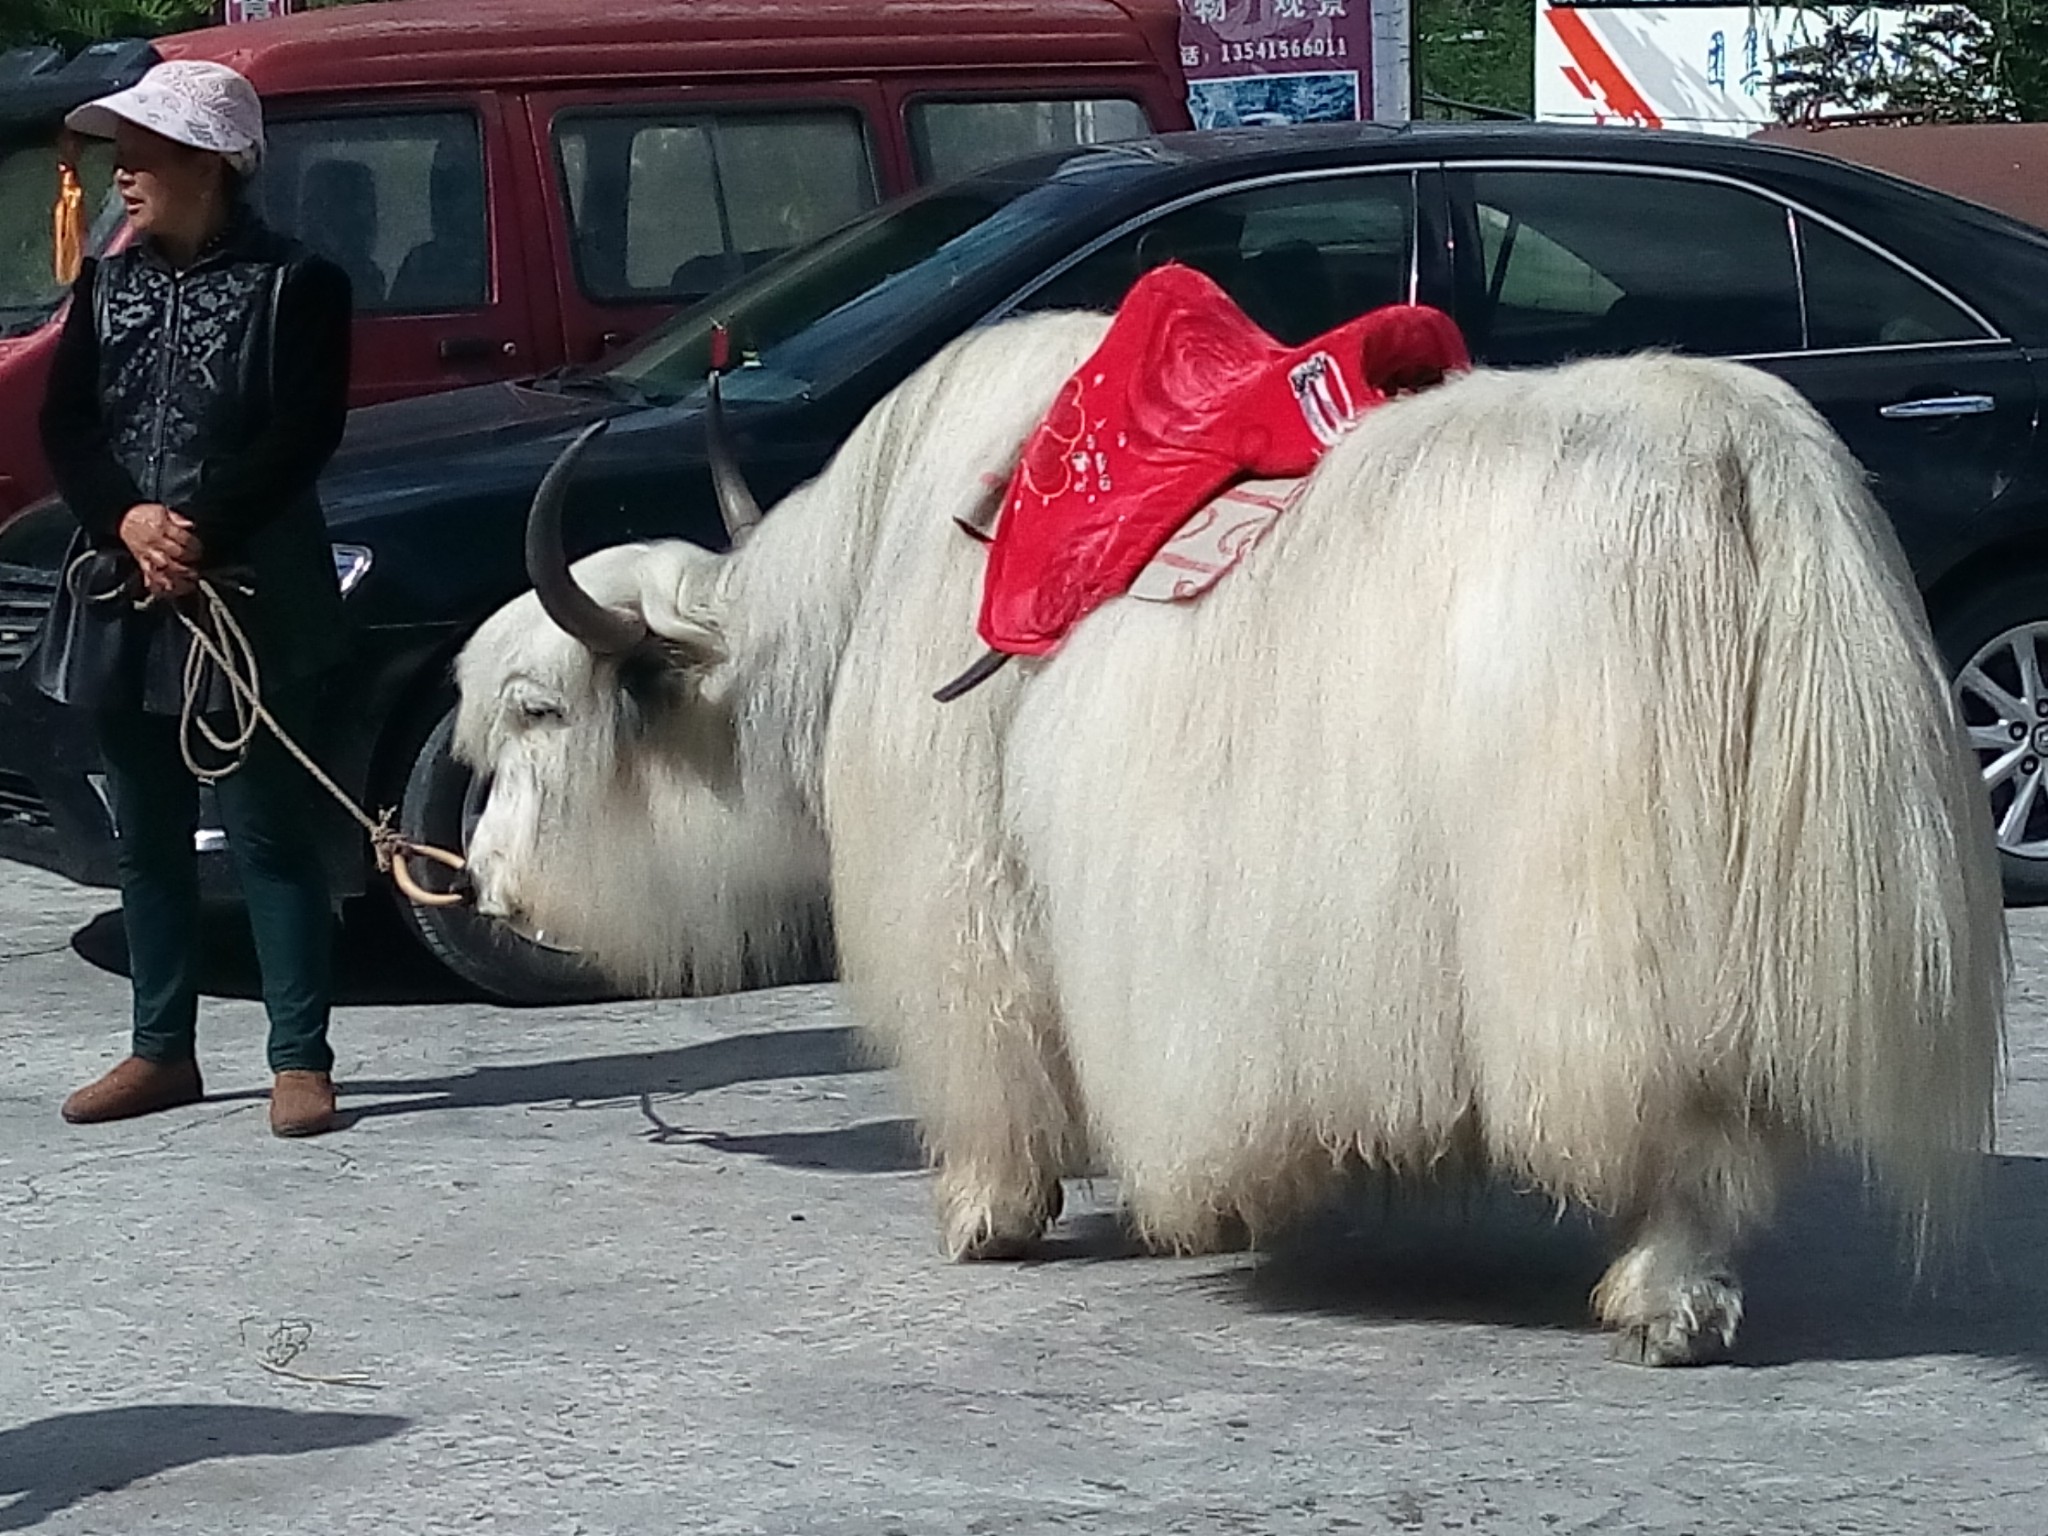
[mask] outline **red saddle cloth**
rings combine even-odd
[[[1374,310],[1299,347],[1288,348],[1265,333],[1211,279],[1184,265],[1167,265],[1147,273],[1130,290],[1101,345],[1069,380],[1024,448],[991,542],[978,630],[996,653],[1042,655],[1054,651],[1074,625],[1101,603],[1123,593],[1179,528],[1223,488],[1242,477],[1280,478],[1304,476],[1358,415],[1396,394],[1428,386],[1471,363],[1454,321],[1430,306],[1396,305]]]

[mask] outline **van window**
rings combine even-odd
[[[254,187],[265,221],[295,236],[341,265],[351,278],[358,313],[440,311],[482,306],[489,298],[484,168],[478,122],[467,112],[447,111],[292,119],[271,125],[265,163]]]
[[[52,216],[60,181],[54,124],[48,131],[0,141],[0,338],[23,334],[46,322],[69,291],[56,271]],[[99,255],[123,221],[122,203],[112,194],[112,145],[104,141],[85,140],[80,143],[78,169],[89,225],[86,255]]]
[[[919,180],[943,182],[995,164],[1040,152],[1146,136],[1153,130],[1138,102],[1120,97],[1064,100],[991,100],[921,101],[912,104],[908,121]]]
[[[554,127],[558,167],[570,220],[578,282],[587,297],[600,301],[702,298],[777,255],[850,222],[877,202],[876,179],[863,120],[855,111],[565,114]]]

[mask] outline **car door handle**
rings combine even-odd
[[[1922,420],[1992,413],[1996,408],[1996,398],[1983,394],[1955,394],[1902,401],[1881,407],[1879,413],[1884,420]]]
[[[517,356],[517,344],[512,341],[497,342],[489,337],[446,337],[438,343],[438,356],[444,362],[472,362],[484,360],[496,355],[512,358]]]

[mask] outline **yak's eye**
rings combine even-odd
[[[562,711],[558,705],[542,700],[525,700],[519,705],[523,723],[530,725],[548,724],[559,722],[562,718]]]

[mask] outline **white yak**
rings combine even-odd
[[[1256,1239],[1329,1192],[1347,1168],[1488,1170],[1610,1216],[1620,1251],[1593,1298],[1624,1359],[1683,1364],[1726,1352],[1742,1312],[1731,1252],[1768,1214],[1788,1160],[1818,1150],[1858,1159],[1923,1236],[1954,1218],[1992,1123],[2007,955],[1989,819],[1909,574],[1853,459],[1791,387],[1745,366],[1654,356],[1467,377],[1370,413],[1331,450],[1302,496],[1240,567],[1192,605],[1106,604],[1047,661],[1021,661],[950,706],[931,693],[973,656],[983,548],[954,528],[998,499],[1024,439],[1108,322],[1049,315],[990,328],[958,341],[875,409],[825,470],[725,557],[682,543],[611,550],[561,570],[556,512],[535,504],[536,595],[494,615],[462,656],[458,750],[496,783],[469,852],[483,909],[541,924],[641,986],[722,985],[787,945],[827,863],[841,969],[857,1013],[898,1064],[933,1162],[944,1247],[959,1258],[1017,1254],[1057,1215],[1061,1176],[1096,1164],[1115,1174],[1138,1230],[1161,1245],[1200,1250],[1240,1222]]]

